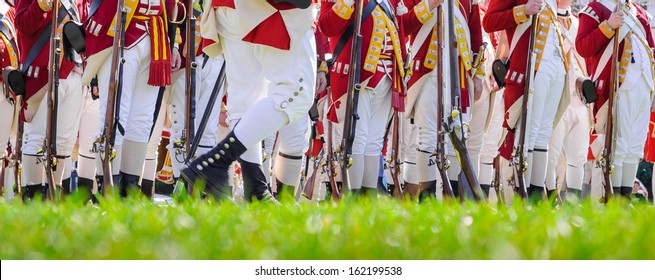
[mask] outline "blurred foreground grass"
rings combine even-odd
[[[162,207],[141,201],[106,201],[97,207],[84,206],[68,201],[57,205],[38,203],[27,205],[6,202],[0,203],[0,259],[655,259],[655,208],[646,206],[631,207],[620,204],[603,206],[587,202],[583,205],[566,205],[560,210],[546,205],[526,207],[519,205],[500,209],[495,205],[425,203],[421,205],[384,199],[334,205],[284,205],[279,207],[258,204],[244,205],[190,201]]]

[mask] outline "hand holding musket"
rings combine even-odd
[[[103,162],[103,186],[102,191],[103,195],[112,193],[113,187],[111,161],[114,156],[113,146],[115,138],[116,126],[119,120],[119,116],[116,112],[116,104],[120,104],[120,98],[121,90],[120,79],[122,79],[122,72],[124,60],[123,56],[124,48],[125,25],[127,12],[125,5],[125,0],[118,0],[116,15],[115,34],[113,40],[108,96],[107,102],[107,106],[103,131],[104,155]]]

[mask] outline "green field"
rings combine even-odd
[[[29,205],[7,202],[0,203],[0,259],[655,259],[655,208],[642,205],[630,206],[618,203],[604,206],[589,202],[579,205],[566,205],[559,210],[547,205],[533,206],[518,205],[500,209],[495,205],[481,205],[431,202],[419,204],[382,199],[334,205],[285,205],[281,206],[187,201],[164,207],[141,201],[107,201],[97,206],[85,206],[69,201],[55,205],[50,203],[36,203]]]

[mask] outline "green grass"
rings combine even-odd
[[[631,207],[618,204],[603,206],[587,202],[583,205],[567,205],[559,210],[545,205],[529,207],[519,205],[498,209],[497,205],[451,204],[434,203],[416,204],[385,200],[313,206],[242,204],[187,201],[174,206],[162,207],[141,201],[106,202],[97,207],[83,206],[70,201],[58,204],[40,203],[27,204],[0,202],[0,259],[655,259],[655,208],[646,206]]]

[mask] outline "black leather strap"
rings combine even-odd
[[[50,39],[51,23],[49,23],[44,29],[37,39],[34,44],[30,50],[26,59],[20,70],[23,73],[25,73],[43,49],[46,44]],[[57,21],[59,25],[66,16],[67,12],[65,7],[61,6],[58,12],[57,17]]]
[[[330,69],[333,63],[339,56],[346,44],[350,39],[353,35],[354,29],[354,20],[347,28],[340,38],[333,52],[331,61],[327,63]],[[375,0],[367,2],[369,3],[363,8],[361,21],[362,23],[370,16],[372,12],[378,4]]]

